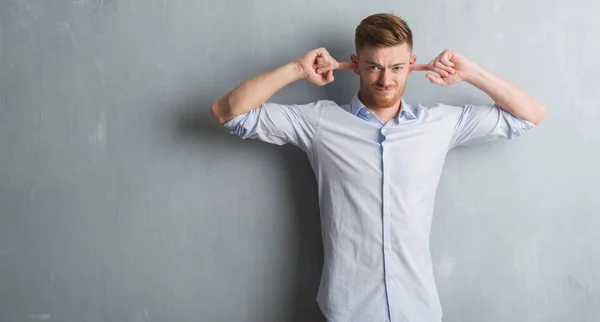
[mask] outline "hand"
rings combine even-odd
[[[433,71],[439,75],[429,73],[425,75],[429,80],[432,83],[443,86],[453,85],[462,81],[469,81],[477,71],[477,66],[464,57],[450,50],[444,50],[439,56],[429,62],[429,64],[415,64],[413,68],[414,71]]]
[[[310,51],[296,61],[301,69],[304,78],[313,83],[319,86],[322,86],[330,83],[334,81],[333,70],[340,69],[352,69],[354,65],[348,62],[338,62],[329,54],[325,48],[319,48]]]

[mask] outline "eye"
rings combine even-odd
[[[380,69],[376,66],[368,66],[368,69],[373,70],[377,70]]]
[[[401,70],[404,68],[401,66],[398,66],[394,67],[394,70],[399,71],[397,70]]]

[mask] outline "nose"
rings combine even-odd
[[[379,79],[379,83],[383,86],[386,87],[392,85],[393,81],[392,80],[391,74],[387,70],[383,70],[380,75]]]

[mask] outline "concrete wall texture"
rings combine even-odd
[[[480,322],[600,321],[600,218],[599,214],[600,150],[600,44],[598,40],[600,1],[453,1],[333,1],[1,0],[0,5],[0,321],[126,322],[159,321],[323,321],[315,300],[320,274],[322,254],[315,180],[305,155],[292,145],[279,147],[230,135],[209,116],[210,103],[244,80],[294,59],[312,48],[324,46],[339,60],[348,60],[353,50],[353,31],[362,18],[375,12],[393,12],[407,19],[415,35],[415,52],[422,63],[449,47],[493,72],[522,86],[548,105],[549,114],[538,128],[515,141],[499,141],[477,147],[456,149],[449,154],[437,195],[431,247],[445,321]],[[424,76],[411,75],[405,98],[411,104],[441,102],[452,104],[489,102],[488,96],[465,84],[447,88],[431,85]],[[271,101],[296,103],[329,98],[341,104],[349,101],[359,85],[353,73],[340,73],[335,82],[322,88],[300,81],[277,93]]]

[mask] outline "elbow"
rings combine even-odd
[[[210,112],[211,114],[216,120],[219,124],[223,125],[226,121],[222,114],[222,109],[220,106],[219,101],[214,101],[216,102],[213,102],[210,108]]]
[[[531,122],[535,125],[537,126],[545,117],[547,113],[547,108],[545,105],[541,104],[536,108],[536,112],[535,115],[532,119]]]

